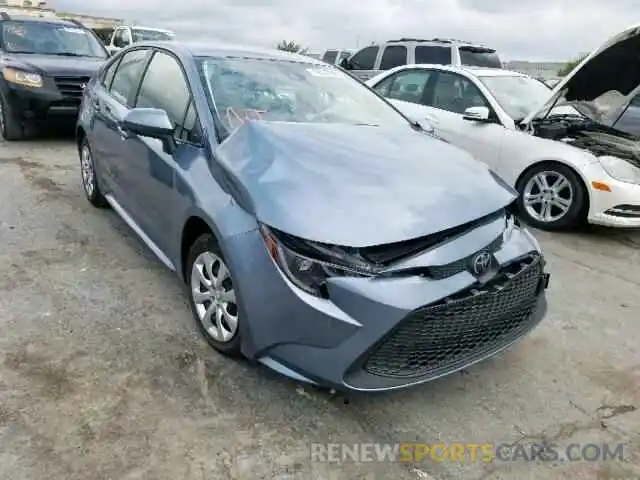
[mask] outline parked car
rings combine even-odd
[[[340,65],[342,61],[348,58],[353,55],[354,51],[347,49],[328,49],[323,52],[321,58],[325,62],[334,65]]]
[[[613,37],[596,50],[575,70],[551,90],[533,78],[506,70],[430,65],[417,65],[400,67],[380,75],[367,83],[379,93],[389,98],[402,111],[416,120],[431,123],[439,135],[450,142],[467,150],[491,167],[507,182],[518,190],[520,212],[528,223],[536,227],[550,230],[573,227],[583,222],[620,227],[640,227],[640,157],[637,138],[612,127],[640,87],[640,71],[636,59],[640,30],[629,29]]]
[[[107,49],[111,55],[120,50],[134,43],[145,41],[170,41],[175,39],[175,33],[171,30],[134,25],[132,26],[120,26],[115,29],[107,45]]]
[[[429,64],[478,66],[490,68],[502,68],[502,63],[495,49],[479,44],[462,40],[434,38],[429,40],[408,38],[402,38],[398,40],[391,40],[381,44],[372,44],[358,51],[351,57],[342,61],[341,66],[361,80],[367,80],[384,71],[400,66],[410,64]]]
[[[546,311],[545,291],[549,279],[538,243],[509,212],[517,194],[483,164],[464,151],[429,135],[371,90],[336,67],[298,54],[210,44],[166,43],[137,44],[116,55],[91,82],[86,91],[77,132],[82,182],[88,200],[97,207],[111,206],[155,254],[186,283],[193,316],[207,341],[221,353],[248,356],[293,379],[338,389],[372,391],[407,387],[451,373],[499,352],[533,329]]]
[[[19,140],[35,134],[44,123],[55,118],[68,118],[75,121],[83,93],[84,86],[107,58],[107,53],[103,45],[94,33],[77,22],[47,18],[13,16],[1,11],[0,16],[0,134],[4,140]]]

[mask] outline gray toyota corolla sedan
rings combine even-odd
[[[82,181],[88,200],[97,207],[111,206],[165,265],[186,281],[192,312],[205,338],[218,352],[245,356],[297,380],[343,390],[378,391],[410,386],[446,375],[493,355],[515,342],[537,325],[546,311],[545,291],[549,279],[539,245],[510,212],[517,194],[482,163],[429,133],[429,128],[411,122],[377,94],[339,69],[308,57],[282,52],[224,45],[172,43],[139,43],[113,56],[86,88],[77,129]]]

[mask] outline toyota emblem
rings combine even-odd
[[[86,86],[86,84],[84,83],[82,83],[81,86],[80,86],[83,91],[85,90]]]
[[[489,268],[491,264],[491,256],[488,252],[484,251],[475,255],[472,260],[471,264],[473,272],[476,276],[481,276],[486,273]]]

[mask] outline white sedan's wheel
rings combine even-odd
[[[574,197],[573,188],[570,181],[561,173],[552,171],[542,171],[531,177],[524,187],[523,194],[523,204],[529,216],[541,222],[549,223],[558,221],[569,212]]]
[[[588,196],[584,186],[577,173],[568,166],[558,163],[548,162],[534,166],[524,173],[516,186],[520,194],[518,201],[519,210],[524,220],[534,227],[547,230],[555,230],[574,227],[585,220]]]

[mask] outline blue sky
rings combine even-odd
[[[529,0],[370,0],[366,2],[351,2],[344,0],[325,0],[318,2],[307,0],[175,0],[171,2],[160,2],[156,0],[103,0],[94,4],[83,0],[50,0],[48,4],[59,10],[118,17],[148,25],[172,28],[183,37],[214,37],[236,42],[263,45],[273,45],[283,39],[294,40],[313,49],[362,46],[374,40],[384,40],[403,36],[432,37],[451,37],[480,42],[498,49],[505,60],[563,61],[593,49],[618,30],[634,22],[640,23],[640,0],[555,0],[544,2]]]

